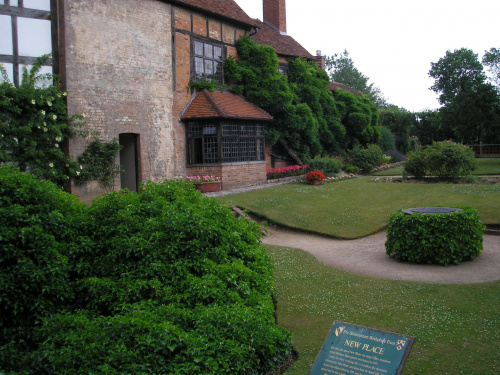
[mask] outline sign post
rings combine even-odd
[[[414,343],[415,337],[397,334],[351,324],[335,321],[317,357],[309,375],[359,375],[400,375]]]

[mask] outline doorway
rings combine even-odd
[[[132,191],[138,192],[139,190],[140,179],[139,146],[139,135],[132,133],[123,133],[119,135],[119,144],[123,147],[120,151],[120,164],[123,169],[120,175],[121,183],[121,189],[126,188]]]

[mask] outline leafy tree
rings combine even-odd
[[[325,135],[327,144],[334,144],[336,134],[342,136],[342,127],[334,125],[335,109],[326,109],[322,103],[317,89],[312,87],[317,83],[326,90],[325,78],[319,72],[319,68],[314,69],[313,65],[302,62],[292,63],[292,75],[299,83],[292,88],[286,77],[278,71],[278,61],[276,53],[272,47],[259,45],[246,36],[239,39],[236,44],[239,60],[229,59],[226,64],[226,71],[228,79],[232,85],[232,91],[243,95],[246,99],[265,110],[274,117],[274,121],[266,130],[266,143],[273,145],[281,138],[285,139],[303,160],[308,160],[319,154],[324,150],[320,139],[320,134]],[[325,113],[330,116],[326,122],[321,121],[311,108],[308,103],[317,108],[323,108]]]
[[[477,55],[470,49],[462,48],[453,52],[448,50],[444,57],[440,58],[437,63],[431,63],[431,68],[428,75],[436,81],[430,89],[439,94],[439,102],[444,105],[451,103],[459,93],[466,91],[474,90],[485,83],[486,77],[483,71],[483,66],[479,60]]]
[[[335,91],[333,95],[336,101],[342,103],[341,110],[341,120],[346,129],[346,135],[344,145],[347,148],[352,149],[359,146],[364,146],[372,142],[375,134],[375,129],[378,119],[378,113],[377,109],[368,96],[362,96],[354,94],[345,90],[340,89]]]
[[[307,104],[311,110],[316,122],[318,123],[318,135],[323,151],[328,154],[333,154],[339,152],[343,140],[346,133],[345,127],[342,125],[340,117],[341,115],[338,106],[330,91],[326,89],[329,82],[328,75],[313,62],[307,62],[305,59],[299,58],[289,60],[288,81],[292,90],[297,96],[300,102]]]
[[[403,153],[407,152],[408,137],[414,134],[414,129],[416,121],[415,114],[403,108],[392,105],[386,108],[382,108],[378,110],[379,117],[378,124],[379,126],[388,128],[395,136],[396,148]]]
[[[500,126],[500,99],[499,94],[492,85],[486,82],[486,76],[483,71],[483,67],[476,54],[471,50],[463,48],[453,52],[447,51],[445,56],[436,63],[431,63],[431,68],[429,72],[430,77],[434,78],[435,82],[431,89],[439,94],[439,101],[444,106],[440,109],[443,126],[451,129],[455,140],[468,143],[477,142],[489,142],[496,138],[497,130]]]
[[[372,99],[376,106],[380,107],[384,107],[387,105],[386,100],[378,87],[377,87],[372,83],[368,85],[369,78],[361,73],[354,65],[353,60],[349,57],[349,53],[346,49],[342,54],[336,54],[326,59],[326,65],[332,81],[342,83],[367,95]]]
[[[377,144],[384,152],[390,150],[395,150],[396,146],[395,145],[395,138],[393,133],[386,127],[379,127],[378,125],[379,131],[377,132],[381,135],[379,135],[377,140]]]
[[[453,138],[453,134],[452,130],[443,126],[443,122],[441,120],[441,114],[439,110],[427,110],[416,114],[417,118],[414,128],[414,133],[418,138],[422,145],[429,145],[436,141],[442,141]]]
[[[482,61],[484,65],[488,67],[491,74],[492,75],[491,80],[496,86],[498,91],[500,88],[500,49],[494,48],[490,48],[490,51],[485,51],[485,55],[483,57]]]

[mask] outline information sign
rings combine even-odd
[[[416,338],[414,337],[397,334],[346,323],[335,321],[318,355],[309,375],[359,375],[400,375]]]

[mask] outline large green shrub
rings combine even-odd
[[[0,370],[42,374],[56,373],[75,374],[101,373],[113,374],[132,373],[207,374],[265,374],[291,353],[290,334],[276,324],[271,294],[272,270],[270,262],[260,246],[261,228],[254,222],[233,216],[230,210],[211,198],[202,197],[192,184],[183,180],[148,183],[141,194],[124,190],[99,197],[89,208],[48,182],[39,181],[27,174],[4,167],[0,176],[2,196],[0,238],[2,245],[1,279],[2,283],[2,333]]]
[[[395,139],[394,135],[389,128],[381,126],[380,125],[379,130],[380,135],[378,136],[377,143],[380,148],[385,152],[389,150],[395,150],[396,146],[395,145]]]
[[[312,160],[306,170],[306,171],[319,170],[325,173],[338,173],[342,167],[343,162],[341,158],[331,157],[317,157]]]
[[[426,175],[430,175],[442,178],[455,178],[469,176],[476,167],[476,163],[473,151],[469,148],[461,144],[448,141],[443,142],[434,142],[433,145],[418,151],[413,152],[409,154],[409,158],[405,165],[405,171],[407,175],[411,175],[417,178],[421,178]]]
[[[483,233],[485,226],[480,220],[479,216],[473,208],[460,206],[461,210],[451,213],[432,214],[415,212],[410,215],[400,210],[392,214],[389,221],[389,227],[387,232],[386,251],[387,255],[392,256],[399,260],[420,263],[439,264],[443,265],[458,264],[463,261],[470,260],[480,255],[483,245]]]
[[[70,280],[67,253],[74,243],[81,242],[75,228],[80,224],[85,206],[73,196],[63,192],[55,185],[47,181],[39,181],[32,174],[23,173],[11,166],[2,166],[0,170],[0,346],[0,365],[19,364],[22,356],[19,352],[30,349],[33,345],[32,332],[36,325],[40,325],[43,317],[50,315],[72,302],[74,294],[69,282]]]
[[[378,166],[382,163],[383,155],[384,155],[381,149],[378,145],[372,144],[365,148],[355,148],[349,152],[349,164],[353,165],[359,168],[364,173],[371,173],[374,167]]]

